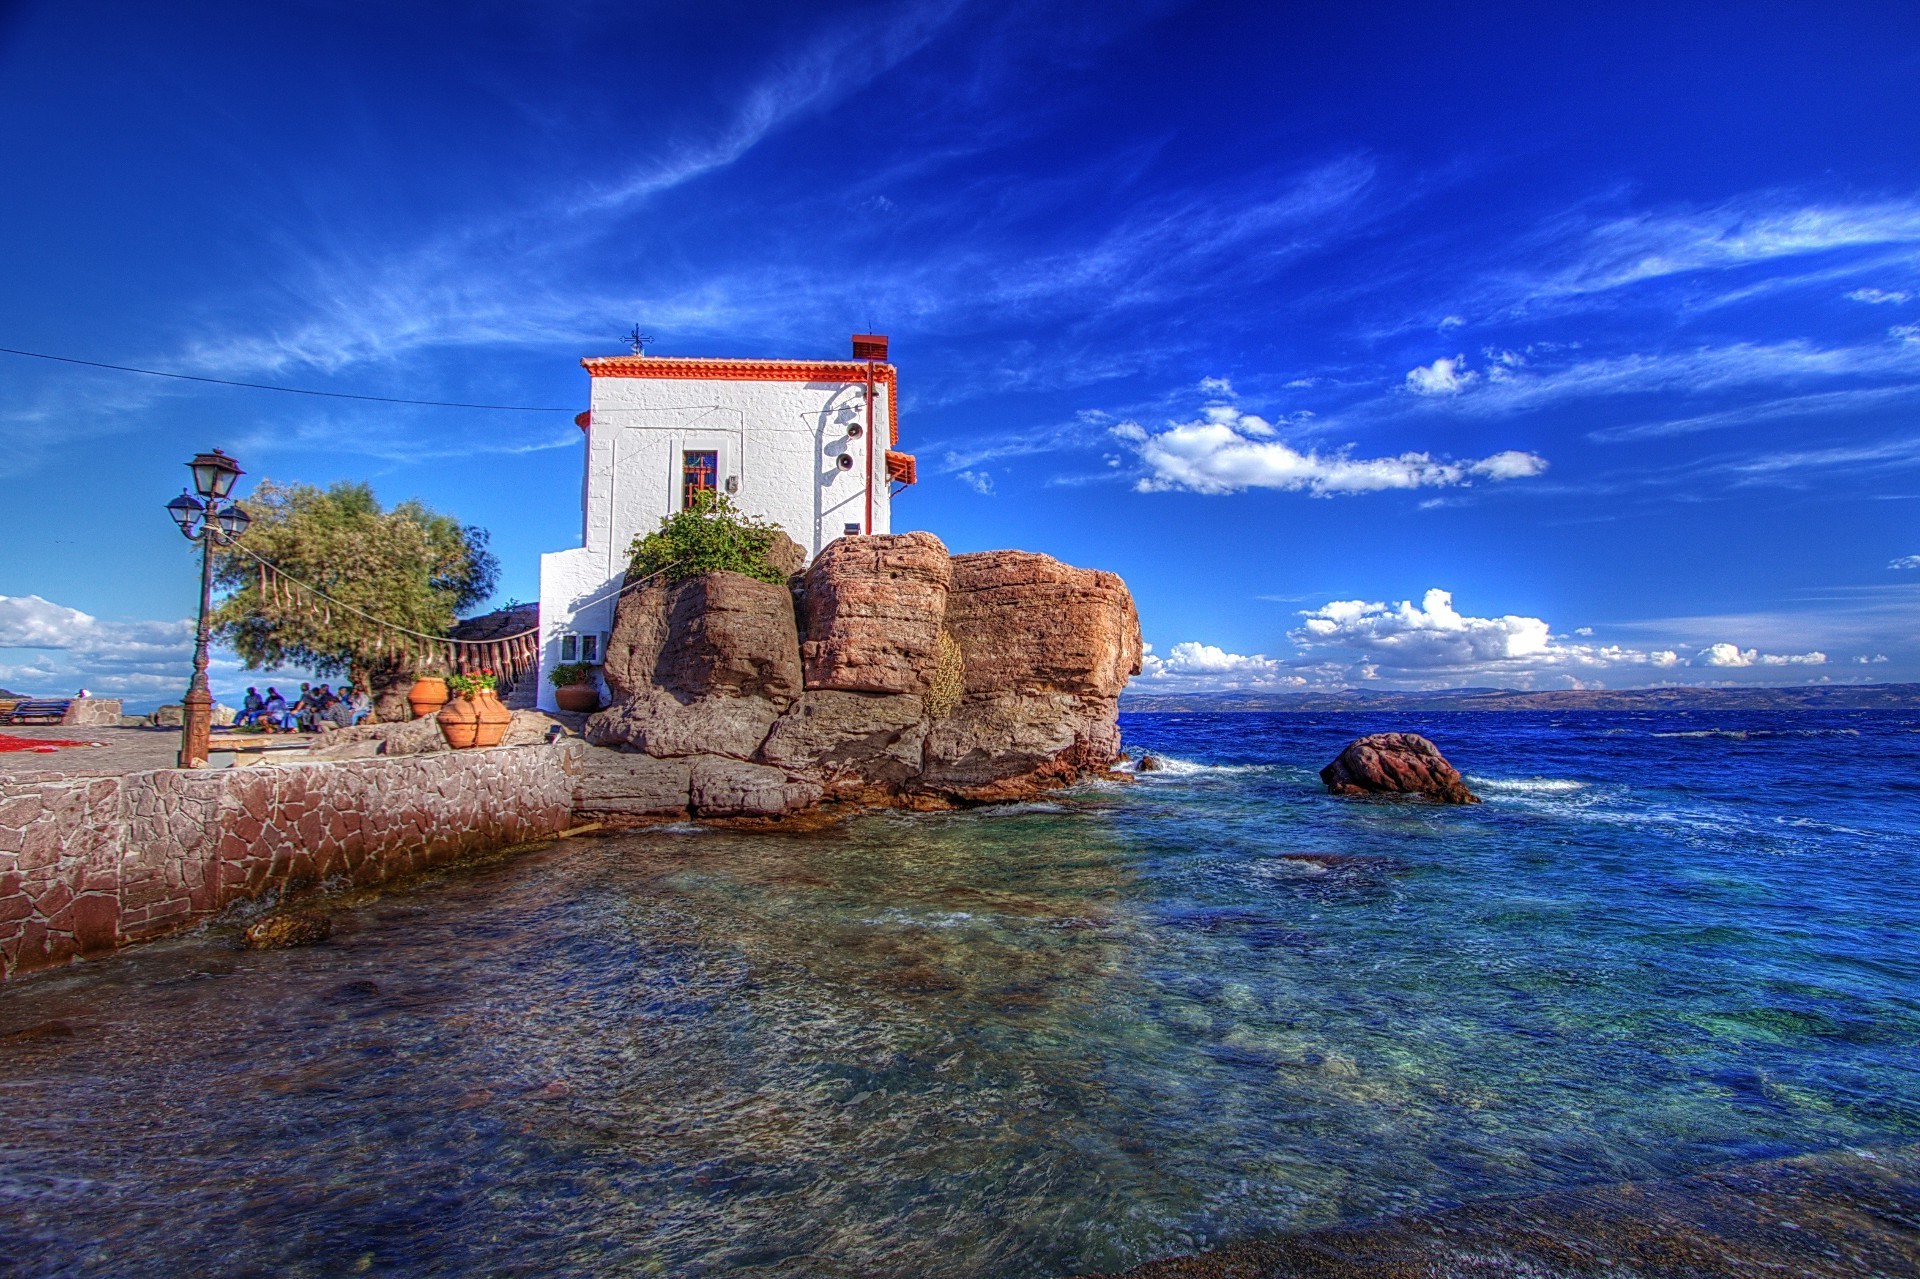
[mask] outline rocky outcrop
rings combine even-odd
[[[808,689],[917,694],[925,692],[938,659],[940,636],[946,617],[951,560],[943,544],[929,533],[840,538],[824,549],[806,575],[803,599],[808,633],[802,652]]]
[[[1019,798],[1106,769],[1118,755],[1117,696],[1140,666],[1141,642],[1133,602],[1120,578],[1019,551],[953,556],[929,533],[840,538],[786,589],[727,572],[630,590],[618,607],[605,673],[615,704],[587,720],[586,738],[623,754],[588,765],[577,807],[584,815],[770,817],[834,800],[928,807]]]
[[[1469,804],[1482,802],[1466,786],[1460,774],[1442,755],[1430,740],[1413,733],[1381,733],[1359,738],[1347,745],[1319,775],[1330,793],[1352,795],[1389,794],[1418,794],[1439,802]]]

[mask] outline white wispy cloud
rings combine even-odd
[[[1664,278],[1846,250],[1920,244],[1920,203],[1904,200],[1798,205],[1778,194],[1760,194],[1708,208],[1669,211],[1614,218],[1580,229],[1572,239],[1574,259],[1533,286],[1534,295],[1548,297],[1605,292]],[[1555,229],[1562,235],[1580,224]]]
[[[1825,347],[1797,339],[1772,342],[1744,342],[1667,352],[1635,353],[1581,359],[1556,365],[1537,359],[1524,367],[1502,362],[1501,373],[1469,391],[1476,371],[1462,367],[1462,359],[1437,362],[1446,365],[1442,393],[1454,392],[1452,402],[1459,410],[1488,416],[1538,409],[1565,400],[1653,393],[1706,394],[1829,379],[1910,375],[1920,371],[1920,350],[1904,342],[1878,342],[1848,346]]]
[[[1920,569],[1920,554],[1899,556],[1888,563],[1888,568],[1897,570]]]
[[[1911,300],[1916,295],[1906,290],[1883,290],[1878,288],[1864,287],[1852,291],[1844,295],[1850,300],[1870,304],[1903,304]]]
[[[955,473],[955,477],[982,496],[992,496],[995,490],[992,476],[988,472],[976,470],[962,470]]]
[[[1383,457],[1354,457],[1350,451],[1301,450],[1273,436],[1273,426],[1264,419],[1218,405],[1194,420],[1171,424],[1155,432],[1130,419],[1112,428],[1112,435],[1134,450],[1149,472],[1135,484],[1140,492],[1179,490],[1224,495],[1253,488],[1307,491],[1317,496],[1465,485],[1479,480],[1501,481],[1539,476],[1548,467],[1545,458],[1512,449],[1475,460],[1453,460],[1418,451]]]

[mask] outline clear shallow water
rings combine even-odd
[[[1882,714],[1680,717],[1503,713],[1383,716],[1127,716],[1128,743],[1181,761],[1130,786],[1090,786],[1046,803],[946,817],[878,815],[825,834],[788,837],[685,831],[573,840],[345,909],[327,946],[268,955],[234,951],[221,936],[171,941],[0,992],[0,1268],[19,1273],[1057,1275],[1105,1269],[1250,1234],[1749,1159],[1920,1138],[1920,717]],[[1337,800],[1320,793],[1315,772],[1352,735],[1390,727],[1428,731],[1489,802],[1470,808]]]

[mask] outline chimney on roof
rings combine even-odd
[[[866,334],[853,334],[852,339],[853,358],[857,360],[868,360],[885,361],[888,357],[888,339],[886,335]]]

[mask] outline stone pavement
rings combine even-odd
[[[99,746],[66,748],[50,753],[27,751],[0,752],[0,775],[21,774],[75,776],[114,776],[175,766],[180,744],[180,730],[168,729],[48,725],[8,727],[1,731],[16,737],[97,742]],[[231,758],[221,750],[230,743],[254,750],[265,745],[276,749],[268,758],[280,758],[277,749],[304,748],[314,740],[311,734],[253,734],[229,735],[214,734],[212,764],[223,767]]]

